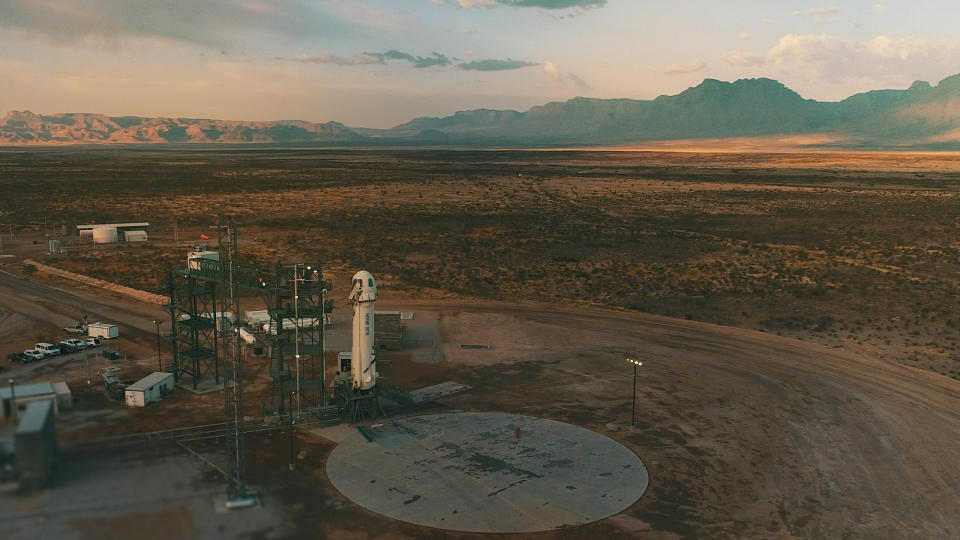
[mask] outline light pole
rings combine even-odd
[[[15,394],[14,379],[9,377],[8,382],[10,387],[11,397],[10,401],[11,415],[12,420],[16,423],[17,419],[17,411],[15,398]]]
[[[301,276],[301,264],[296,264],[294,270],[294,297],[295,341],[296,379],[297,409],[297,416],[299,420],[301,407],[300,398],[300,327],[299,304],[298,284]],[[292,451],[292,420],[291,422],[291,453]],[[292,455],[291,454],[291,471],[293,467]]]
[[[162,366],[161,353],[160,336],[159,327],[161,323],[158,319],[153,321],[156,327],[157,346],[158,364],[158,371],[162,372],[163,370]]]
[[[631,426],[635,428],[636,398],[636,392],[637,370],[638,367],[643,365],[642,361],[637,360],[627,357],[626,359],[629,363],[633,364],[633,388],[632,411],[632,417]]]

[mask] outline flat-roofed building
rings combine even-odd
[[[148,404],[159,400],[174,389],[174,377],[172,373],[162,372],[155,372],[125,388],[125,400],[128,407],[144,407]]]
[[[27,384],[11,386],[0,386],[0,413],[4,420],[12,419],[14,406],[18,410],[17,417],[21,417],[29,404],[39,401],[52,401],[54,415],[59,412],[57,393],[53,386],[48,382]]]
[[[32,401],[26,408],[17,426],[15,433],[14,462],[21,489],[39,489],[45,487],[50,483],[57,458],[57,442],[54,421],[56,400]]]

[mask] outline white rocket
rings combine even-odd
[[[354,389],[369,390],[376,385],[377,374],[375,361],[374,328],[375,301],[377,297],[377,290],[373,276],[369,272],[361,270],[353,276],[351,293],[349,298],[354,305],[351,368]]]

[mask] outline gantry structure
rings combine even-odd
[[[246,352],[266,348],[269,356],[269,372],[273,382],[271,403],[264,406],[264,414],[295,414],[299,417],[303,411],[322,410],[326,404],[325,391],[323,324],[324,314],[332,308],[332,302],[325,299],[331,282],[324,280],[320,263],[275,264],[271,269],[242,262],[238,250],[238,229],[231,219],[217,226],[217,258],[192,258],[186,267],[170,271],[168,278],[169,301],[165,306],[171,321],[170,341],[172,361],[168,368],[179,384],[200,388],[205,380],[223,386],[225,404],[228,501],[249,496],[245,481],[243,451],[243,368]],[[269,321],[256,328],[244,329],[241,299],[248,302],[253,297],[262,299]]]

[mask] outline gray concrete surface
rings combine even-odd
[[[619,513],[640,498],[648,485],[648,472],[638,456],[611,438],[570,424],[520,415],[496,413],[443,413],[402,419],[393,424],[363,428],[344,439],[327,460],[327,474],[334,486],[349,499],[370,510],[403,521],[455,531],[508,533],[542,531],[591,522]]]
[[[178,453],[159,455],[147,452],[142,455],[123,455],[60,462],[51,488],[31,495],[0,494],[0,538],[8,540],[56,538],[62,540],[98,538],[136,538],[149,540],[165,538],[186,538],[209,539],[252,537],[275,538],[286,533],[283,506],[272,498],[261,508],[222,514],[214,506],[214,497],[223,491],[223,481],[194,459]]]

